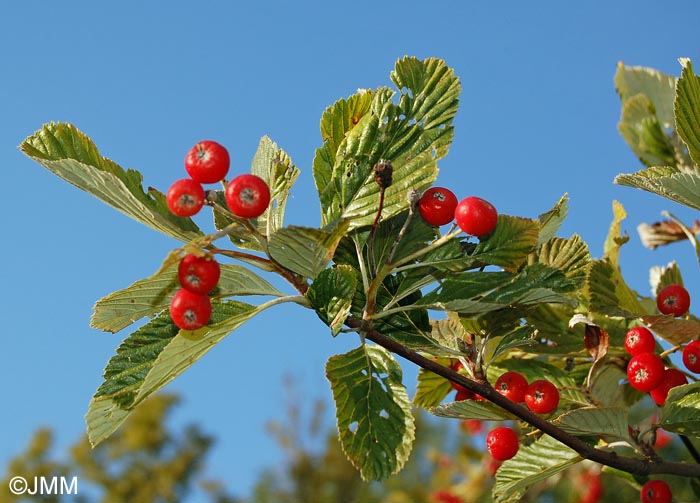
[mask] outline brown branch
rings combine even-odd
[[[346,323],[350,328],[362,330],[367,339],[419,366],[466,388],[493,402],[520,419],[559,441],[579,454],[583,458],[632,474],[644,476],[652,474],[665,474],[689,477],[700,477],[700,465],[681,462],[657,462],[641,459],[621,456],[614,452],[598,449],[557,427],[553,424],[522,406],[506,398],[489,385],[477,382],[410,349],[398,342],[372,329],[365,330],[366,323],[354,318],[347,318]]]

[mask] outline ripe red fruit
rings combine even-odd
[[[625,347],[628,353],[634,356],[643,353],[650,353],[654,351],[656,347],[656,342],[654,336],[650,330],[642,326],[638,326],[632,328],[627,331],[624,342]]]
[[[255,218],[263,214],[268,207],[271,197],[269,187],[263,179],[253,174],[243,174],[234,178],[228,185],[225,192],[225,196],[228,207],[234,215],[244,218]]]
[[[459,202],[455,209],[454,217],[458,226],[466,233],[478,237],[485,236],[494,230],[498,221],[498,214],[496,209],[492,204],[485,200],[474,196],[470,196]]]
[[[657,306],[660,312],[664,314],[672,314],[677,317],[681,316],[688,312],[690,304],[690,297],[688,292],[681,284],[671,284],[662,289],[657,296]]]
[[[689,371],[696,373],[700,373],[700,340],[694,340],[685,346],[682,355],[682,359],[685,366]]]
[[[460,497],[448,490],[438,490],[431,495],[431,502],[440,503],[464,503],[464,500]]]
[[[227,149],[215,141],[205,140],[196,144],[187,154],[185,158],[185,169],[192,179],[202,184],[219,182],[225,178],[230,166],[230,158]]]
[[[220,267],[217,261],[213,257],[207,256],[197,256],[193,254],[189,254],[181,259],[178,268],[178,279],[181,287],[194,293],[203,294],[207,294],[216,287],[220,276]]]
[[[651,480],[644,484],[641,490],[640,497],[641,503],[670,503],[672,500],[672,493],[668,484],[661,480]]]
[[[493,458],[499,461],[505,461],[515,456],[519,449],[519,441],[516,433],[509,427],[502,426],[496,428],[488,433],[486,437],[486,447]]]
[[[432,187],[423,193],[419,201],[419,210],[422,217],[429,224],[435,226],[440,226],[449,223],[454,219],[455,211],[458,201],[454,193],[448,189],[440,187]]]
[[[673,368],[664,369],[660,384],[649,392],[652,399],[657,405],[662,406],[665,402],[668,394],[671,389],[677,386],[687,384],[687,380],[684,374],[677,369]]]
[[[581,477],[581,487],[583,491],[579,496],[578,503],[596,503],[601,500],[603,493],[603,488],[601,480],[600,473],[594,472],[584,472]]]
[[[500,376],[497,380],[494,387],[498,392],[513,401],[519,403],[525,401],[525,393],[528,386],[526,378],[520,373],[513,371],[508,371]]]
[[[630,384],[639,391],[648,392],[657,387],[661,382],[664,372],[664,365],[660,357],[653,353],[644,353],[634,356],[629,362],[627,368],[627,374]]]
[[[204,203],[205,197],[205,192],[200,183],[188,178],[184,178],[174,182],[169,189],[166,195],[166,202],[171,212],[177,216],[186,217],[192,216],[199,212]]]
[[[560,397],[559,392],[555,385],[546,380],[535,380],[527,388],[525,394],[525,404],[531,411],[540,414],[547,414],[555,410],[558,406]]]
[[[173,321],[178,327],[184,330],[196,330],[207,324],[211,316],[211,302],[208,296],[191,292],[185,289],[180,289],[174,296],[171,301],[170,308],[170,314]]]

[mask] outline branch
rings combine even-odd
[[[345,323],[351,328],[363,330],[367,339],[419,366],[466,388],[493,402],[520,419],[559,441],[579,454],[583,458],[636,475],[647,476],[651,474],[667,474],[688,477],[700,477],[700,465],[680,462],[656,462],[635,458],[620,456],[615,452],[601,450],[566,432],[522,406],[506,398],[489,385],[477,382],[414,351],[373,329],[366,330],[363,322],[354,318],[348,318]]]

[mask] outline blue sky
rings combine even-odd
[[[48,424],[57,430],[57,451],[74,441],[84,429],[83,416],[106,363],[124,336],[98,332],[88,327],[92,304],[99,298],[154,272],[176,243],[135,222],[57,178],[22,155],[16,146],[47,121],[69,121],[91,136],[105,156],[143,173],[146,184],[164,190],[183,173],[183,155],[198,139],[215,138],[230,149],[234,170],[246,171],[261,136],[267,134],[289,154],[302,172],[288,204],[286,223],[315,226],[321,221],[310,168],[315,148],[320,145],[319,119],[326,106],[358,89],[390,85],[389,74],[396,60],[405,55],[444,58],[462,80],[463,90],[453,146],[440,166],[439,184],[453,188],[459,197],[476,194],[493,202],[502,213],[532,217],[550,208],[565,192],[571,196],[570,215],[560,234],[580,233],[599,257],[611,217],[612,199],[622,201],[630,215],[625,226],[634,239],[622,252],[623,270],[637,289],[648,292],[648,267],[678,258],[693,292],[698,268],[689,245],[653,252],[640,247],[635,230],[637,223],[655,221],[665,208],[690,221],[696,214],[653,196],[611,184],[614,175],[640,168],[616,130],[620,105],[612,81],[618,60],[679,75],[678,57],[690,57],[697,67],[700,61],[697,27],[700,5],[693,0],[660,3],[646,0],[607,2],[419,2],[395,2],[135,2],[9,2],[2,6],[3,27],[0,33],[0,165],[6,178],[0,275],[3,322],[0,380],[5,405],[0,430],[0,464],[21,450],[37,427]],[[166,389],[182,394],[183,402],[173,418],[175,425],[196,422],[219,439],[209,461],[210,474],[228,481],[231,492],[245,495],[260,468],[279,461],[281,453],[265,433],[265,422],[284,416],[289,398],[281,382],[286,374],[296,377],[301,399],[331,398],[323,369],[327,357],[355,346],[354,336],[333,338],[313,314],[291,306],[264,313],[231,336]],[[414,371],[407,367],[406,380],[412,390]]]

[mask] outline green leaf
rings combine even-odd
[[[321,135],[325,144],[334,155],[348,132],[355,127],[366,114],[370,112],[374,94],[372,90],[359,90],[357,93],[346,99],[341,99],[325,110],[322,116],[320,126]],[[330,178],[331,172],[325,174]]]
[[[683,67],[681,77],[678,81],[676,88],[676,96],[674,104],[674,114],[678,133],[688,147],[689,154],[697,166],[700,166],[700,77],[694,74],[691,62],[689,59],[684,58],[680,60]]]
[[[537,245],[539,237],[539,221],[499,214],[497,227],[488,237],[480,241],[471,257],[487,264],[500,266],[507,270],[515,271],[520,267]]]
[[[227,301],[222,303],[214,302],[212,308],[212,319],[209,325],[195,332],[180,331],[173,323],[167,310],[130,335],[117,350],[117,354],[111,358],[105,370],[105,381],[100,385],[91,402],[86,417],[89,441],[95,446],[114,432],[126,418],[129,412],[151,394],[161,388],[193,364],[227,335],[264,308],[238,302]]]
[[[590,264],[590,253],[587,245],[577,234],[568,239],[560,238],[556,237],[542,243],[539,249],[531,256],[529,260],[531,264],[536,263],[542,264],[561,271],[581,289],[588,276],[588,272]]]
[[[571,434],[578,436],[599,436],[609,439],[616,439],[626,441],[631,441],[628,430],[629,426],[628,419],[628,410],[621,407],[585,407],[569,411],[560,416],[553,422],[563,430]]]
[[[622,204],[617,201],[613,201],[613,211],[614,217],[609,229],[604,246],[604,258],[609,260],[608,261],[617,268],[619,265],[619,253],[621,246],[629,241],[629,236],[622,234],[621,227],[621,223],[628,216]]]
[[[658,71],[654,69],[636,66],[625,66],[621,61],[617,67],[616,75],[614,79],[615,87],[623,102],[639,94],[645,95],[650,100],[659,119],[665,128],[674,128],[674,102],[676,86],[676,78]]]
[[[260,141],[258,149],[253,158],[251,172],[266,181],[270,187],[271,199],[267,210],[257,220],[257,227],[263,235],[269,236],[282,227],[287,198],[290,190],[301,172],[292,162],[289,156],[275,143],[266,135]]]
[[[609,316],[633,318],[645,315],[647,311],[639,295],[627,285],[619,269],[613,265],[607,260],[595,260],[591,262],[588,286],[590,299],[590,308],[592,312]]]
[[[156,273],[148,278],[136,282],[124,289],[114,292],[99,300],[94,307],[94,312],[91,318],[91,327],[112,332],[118,332],[132,323],[142,318],[153,315],[168,307],[171,299],[179,287],[177,276],[177,266],[173,265]],[[265,280],[245,267],[234,264],[221,264],[221,276],[213,295],[221,297],[251,295],[261,295],[282,296],[282,293]]]
[[[631,174],[620,174],[614,179],[614,183],[644,190],[694,209],[700,209],[700,176],[693,173],[681,172],[678,168],[668,167],[653,167]]]
[[[441,60],[430,58],[422,61],[407,57],[398,61],[391,77],[398,90],[398,101],[395,91],[386,88],[356,96],[352,104],[340,102],[327,110],[322,121],[322,136],[331,139],[317,150],[313,166],[315,181],[321,203],[323,225],[341,218],[351,219],[350,229],[372,224],[379,208],[380,189],[373,179],[373,167],[381,158],[391,161],[393,168],[393,183],[386,189],[382,216],[386,219],[408,208],[407,196],[410,190],[422,191],[433,183],[437,176],[437,161],[445,155],[453,137],[452,121],[457,111],[458,99],[461,87],[452,70]],[[352,115],[357,120],[357,124],[348,123],[348,107],[359,113]],[[371,95],[372,101],[368,111],[366,101]],[[329,134],[329,124],[333,124],[333,131]]]
[[[271,258],[281,265],[305,278],[314,279],[330,262],[341,239],[347,231],[349,222],[345,221],[340,221],[327,230],[296,226],[291,226],[280,229],[269,237],[268,250]]]
[[[309,288],[306,297],[318,315],[330,328],[334,336],[338,334],[351,311],[353,298],[357,285],[358,280],[356,271],[350,265],[338,265],[333,268],[321,271]]]
[[[336,406],[339,436],[343,450],[355,467],[359,470],[363,480],[380,480],[398,472],[408,459],[414,438],[415,426],[408,395],[402,383],[402,372],[400,366],[389,352],[378,346],[364,345],[347,353],[330,357],[326,367],[326,375],[330,382]]]
[[[135,170],[125,170],[112,161],[102,156],[93,142],[73,125],[65,123],[49,123],[24,141],[19,148],[27,155],[64,180],[102,200],[119,211],[139,222],[178,240],[188,242],[202,234],[190,218],[175,217],[168,208],[163,194],[152,188],[147,193],[143,190],[141,174]]]
[[[461,400],[454,402],[450,402],[433,408],[430,412],[438,417],[442,417],[460,419],[471,419],[492,421],[509,420],[513,420],[517,418],[497,405],[491,402],[483,400]]]
[[[568,203],[569,199],[567,194],[564,194],[551,210],[539,215],[540,230],[539,233],[538,244],[541,244],[555,237],[556,234],[568,213]]]
[[[676,318],[672,315],[648,315],[640,317],[646,326],[662,339],[674,345],[679,345],[687,343],[694,339],[700,338],[700,323],[697,319],[691,318],[687,319],[681,318]]]
[[[625,371],[626,366],[626,362],[618,358],[608,358],[595,365],[591,373],[589,384],[590,392],[593,399],[597,402],[609,407],[618,406],[625,406],[630,407],[641,400],[644,396],[644,394],[636,390],[629,383],[619,384],[628,378]]]
[[[666,402],[661,409],[658,425],[668,431],[673,432],[693,437],[700,437],[700,382],[696,382],[691,384],[675,387],[670,390]]]
[[[438,375],[431,371],[419,368],[417,380],[418,380],[416,392],[413,401],[414,405],[427,409],[438,406],[450,392],[454,389],[448,380]],[[437,361],[443,365],[450,366],[450,358],[438,358]]]
[[[519,502],[527,489],[538,482],[545,480],[557,474],[574,465],[582,459],[576,452],[547,435],[543,435],[540,439],[528,446],[521,447],[515,457],[503,463],[496,473],[496,481],[493,490],[493,498],[496,503]]]
[[[670,137],[666,133],[655,112],[652,102],[645,96],[640,94],[633,97],[623,103],[622,114],[618,127],[620,133],[641,162],[648,166],[674,166],[678,163],[675,149]]]
[[[418,303],[436,309],[455,311],[464,314],[481,314],[508,307],[516,307],[531,306],[543,303],[560,303],[575,304],[575,300],[569,295],[574,289],[575,285],[560,271],[536,263],[517,274],[505,272],[469,272],[447,276],[439,289],[424,296]]]

